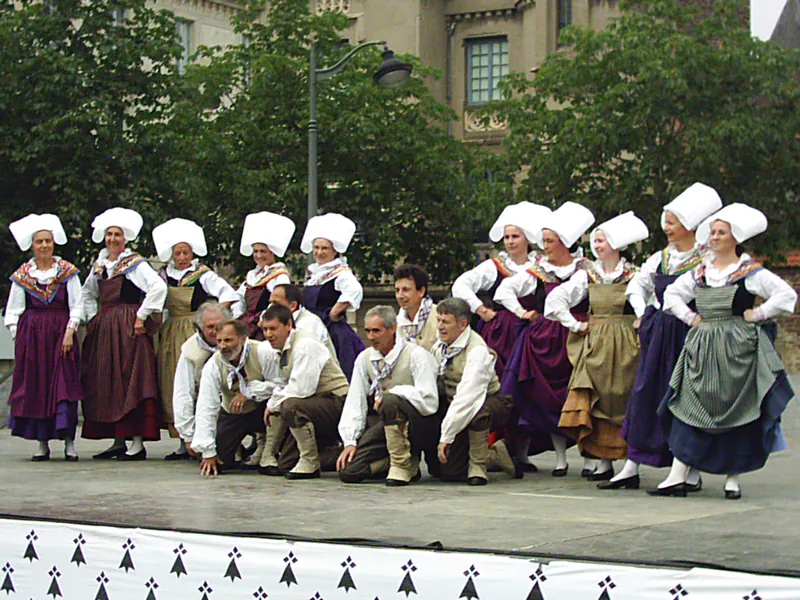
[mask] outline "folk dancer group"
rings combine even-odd
[[[57,216],[32,214],[8,226],[21,250],[34,253],[14,274],[4,320],[16,343],[9,423],[12,434],[40,443],[32,461],[50,460],[49,440],[65,440],[65,461],[78,461],[75,445],[79,402],[83,411],[82,438],[114,440],[96,459],[145,460],[145,441],[158,440],[163,427],[179,444],[167,461],[199,457],[204,476],[243,468],[292,480],[315,478],[324,470],[335,471],[346,484],[378,479],[390,486],[406,486],[420,478],[423,459],[431,477],[485,486],[493,468],[520,479],[524,470],[537,471],[530,457],[546,451],[555,452],[554,478],[568,475],[567,448],[576,443],[584,460],[581,475],[604,490],[639,489],[639,466],[670,467],[667,477],[648,494],[679,497],[702,488],[701,472],[725,475],[724,497],[741,498],[740,475],[763,467],[770,453],[786,447],[779,417],[793,394],[776,348],[774,317],[793,312],[797,296],[790,286],[744,253],[740,245],[768,227],[763,213],[742,203],[724,206],[714,189],[696,182],[663,208],[660,222],[669,244],[638,267],[627,257],[626,248],[649,237],[648,227],[630,211],[591,229],[590,245],[595,261],[585,258],[578,242],[596,221],[589,209],[569,201],[554,211],[525,201],[505,208],[488,235],[493,242],[504,241],[505,251],[456,278],[449,297],[436,304],[430,296],[427,272],[419,265],[403,264],[394,273],[398,310],[379,304],[365,315],[366,348],[345,317],[360,307],[364,292],[344,256],[356,229],[352,220],[332,213],[309,220],[300,248],[315,257],[302,290],[292,285],[283,258],[296,228],[290,218],[266,212],[246,216],[239,252],[256,262],[237,290],[200,260],[207,252],[203,229],[189,219],[172,219],[152,230],[158,257],[166,265],[157,272],[130,247],[144,223],[135,210],[110,208],[93,220],[93,241],[104,244],[81,287],[77,268],[54,253],[68,239]],[[248,434],[257,440],[255,452],[242,462],[237,453]],[[81,348],[75,334],[81,322],[88,328]],[[613,461],[625,461],[618,473]]]

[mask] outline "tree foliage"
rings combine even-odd
[[[265,19],[257,18],[264,2],[252,1],[235,22],[236,30],[248,43],[223,49],[205,49],[203,59],[187,71],[186,94],[177,106],[175,135],[187,144],[182,153],[184,179],[177,183],[176,215],[189,206],[204,206],[214,226],[205,228],[214,237],[212,244],[243,269],[248,264],[238,256],[238,241],[244,216],[250,211],[269,210],[291,216],[298,228],[292,247],[297,248],[306,222],[309,46],[315,39],[320,67],[332,64],[352,48],[339,35],[347,24],[346,16],[336,13],[312,14],[307,0],[277,0],[271,3]],[[450,281],[471,259],[472,222],[467,216],[468,190],[465,175],[471,167],[471,152],[447,134],[446,123],[456,115],[435,100],[424,83],[436,74],[408,55],[402,58],[414,64],[414,77],[400,90],[381,89],[371,78],[381,59],[379,49],[368,49],[357,54],[341,74],[318,84],[319,158],[319,212],[341,212],[358,223],[357,235],[347,254],[364,282],[376,281],[402,259],[426,265],[435,281]],[[300,274],[307,258],[294,252],[295,271]]]
[[[9,273],[21,260],[7,228],[9,222],[30,212],[57,212],[73,237],[64,255],[85,265],[96,250],[90,242],[90,222],[97,213],[119,203],[142,211],[150,227],[160,201],[171,192],[168,176],[169,148],[164,142],[176,72],[175,61],[180,51],[176,38],[173,14],[148,8],[144,0],[125,0],[86,2],[79,0],[20,1],[4,0],[0,2],[0,63],[4,66],[0,83],[0,185],[3,271]],[[115,22],[113,8],[126,11],[127,19],[124,24]]]
[[[348,21],[341,13],[311,14],[307,0],[252,1],[243,3],[233,25],[246,43],[225,48],[200,48],[184,75],[178,73],[176,62],[181,53],[172,13],[153,10],[142,0],[51,0],[47,2],[0,0],[0,55],[5,75],[0,82],[0,183],[2,226],[30,212],[57,212],[73,238],[62,254],[85,266],[98,249],[89,239],[91,219],[103,210],[118,204],[139,210],[146,221],[137,248],[151,253],[150,230],[165,219],[177,216],[194,219],[206,228],[212,263],[233,263],[240,275],[251,263],[237,254],[245,214],[267,209],[292,217],[298,228],[292,248],[297,248],[306,221],[309,47],[315,39],[322,66],[333,63],[351,48],[340,36]],[[342,73],[318,86],[320,212],[341,212],[356,220],[360,229],[347,255],[366,283],[390,272],[398,260],[405,259],[426,265],[435,281],[449,281],[471,261],[472,220],[465,216],[470,200],[466,175],[472,168],[472,153],[446,133],[446,123],[456,117],[427,91],[426,79],[438,76],[409,56],[416,73],[402,90],[380,89],[371,78],[381,59],[380,50],[371,49],[358,54]],[[4,272],[14,269],[21,259],[9,235],[3,235]],[[307,259],[296,250],[288,256],[299,276]],[[125,24],[115,23],[114,15],[125,10]]]
[[[518,72],[504,81],[505,100],[488,107],[508,122],[511,131],[503,157],[505,175],[517,178],[517,199],[556,204],[572,199],[590,207],[601,221],[632,208],[656,232],[660,208],[694,181],[701,181],[718,189],[725,203],[744,202],[762,209],[771,221],[769,233],[756,239],[756,251],[774,255],[797,244],[793,236],[799,223],[797,195],[800,178],[800,59],[797,52],[755,39],[741,25],[740,3],[735,0],[718,0],[699,18],[698,11],[677,0],[623,0],[622,13],[606,30],[596,31],[575,27],[566,28],[560,39],[563,48],[549,57],[533,79]],[[662,234],[650,237],[650,249],[665,243]]]

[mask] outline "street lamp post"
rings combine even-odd
[[[310,52],[309,90],[310,96],[308,134],[308,203],[307,208],[309,220],[317,214],[318,206],[318,132],[317,109],[317,82],[331,78],[342,71],[355,54],[367,47],[380,45],[384,45],[383,60],[374,77],[374,81],[383,87],[396,88],[401,87],[410,76],[412,71],[412,66],[394,57],[394,53],[386,47],[386,41],[373,41],[359,44],[334,65],[325,68],[317,69],[316,62],[316,44],[312,42]]]

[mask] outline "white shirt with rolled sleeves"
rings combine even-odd
[[[162,312],[167,294],[167,285],[144,259],[123,275],[146,295],[137,311],[137,317],[143,321],[147,319],[152,313]],[[92,273],[85,281],[82,290],[83,318],[88,321],[97,314],[98,309],[97,302],[99,295],[98,278]],[[128,255],[133,251],[126,249],[115,261],[107,260],[108,250],[102,249],[97,262],[109,274],[120,259]]]
[[[355,446],[365,429],[368,410],[368,396],[372,384],[368,368],[372,361],[384,358],[375,348],[368,348],[360,353],[354,364],[353,375],[343,409],[338,428],[340,436],[345,446]],[[421,347],[411,344],[410,367],[415,385],[398,385],[391,388],[391,393],[404,398],[423,416],[433,415],[438,409],[437,364],[432,355]],[[395,361],[402,346],[398,341],[385,358],[389,362]]]
[[[535,293],[539,280],[525,270],[511,277],[505,278],[499,286],[493,299],[521,318],[527,312],[520,303],[518,299]],[[539,266],[546,271],[555,274],[560,280],[570,277],[575,271],[579,258],[575,258],[569,265],[557,266],[551,264],[543,256],[539,260]]]
[[[570,279],[551,291],[545,299],[544,316],[549,319],[559,322],[573,332],[577,332],[582,324],[572,314],[570,309],[576,306],[589,295],[589,279],[586,270],[581,270],[574,273]],[[601,277],[604,284],[611,283],[622,274],[626,263],[622,259],[617,265],[614,271],[608,273],[604,271],[602,261],[595,261],[594,268]]]
[[[275,388],[266,406],[270,413],[279,413],[281,404],[288,398],[306,398],[312,396],[318,388],[320,376],[325,365],[332,358],[327,348],[320,342],[309,337],[298,338],[293,330],[289,335],[283,349],[284,352],[293,347],[293,367],[288,380]]]
[[[336,277],[334,283],[334,288],[341,293],[337,301],[339,303],[349,303],[350,307],[346,310],[350,312],[357,311],[360,307],[363,297],[363,288],[349,268],[340,272]],[[309,275],[305,285],[317,285],[314,281],[324,279],[324,273],[332,271],[341,265],[347,265],[347,261],[342,256],[322,265],[313,264],[308,267]]]
[[[635,316],[639,319],[643,316],[647,306],[651,304],[657,308],[661,307],[654,293],[655,277],[662,260],[662,252],[660,251],[651,255],[644,263],[639,271],[629,283],[626,292],[627,299],[634,311]],[[668,254],[667,271],[664,275],[669,275],[681,268],[694,252],[701,248],[699,244],[687,251],[681,252],[671,243],[666,249]]]
[[[455,395],[450,403],[441,426],[440,443],[452,444],[459,433],[465,429],[480,410],[486,400],[488,388],[494,374],[495,358],[484,345],[473,348],[468,354],[464,371],[461,381],[457,385]],[[458,347],[465,347],[469,340],[469,335],[479,335],[468,328],[451,345]],[[433,357],[438,364],[441,360],[442,351],[446,349],[443,343],[439,343],[434,348]]]
[[[764,268],[746,277],[744,284],[747,291],[766,300],[758,308],[754,309],[754,321],[757,322],[792,313],[795,307],[797,295],[793,288],[781,278]],[[695,298],[697,285],[693,270],[682,275],[664,291],[664,310],[690,326],[697,315],[687,305]],[[738,262],[721,270],[712,265],[710,255],[706,260],[706,282],[709,287],[721,287],[725,285],[728,277],[739,268],[742,262],[751,258],[744,253]]]
[[[26,309],[26,291],[22,286],[12,281],[11,287],[4,316],[4,323],[13,339],[15,339],[18,321]],[[70,318],[67,325],[68,329],[77,329],[82,319],[83,308],[81,296],[81,285],[79,275],[75,274],[66,281],[69,313]],[[45,271],[38,270],[35,265],[34,258],[30,260],[34,267],[28,273],[39,282],[45,285],[53,281],[58,271],[57,264],[61,257],[54,257],[55,262],[51,268]]]
[[[220,303],[234,303],[239,301],[239,296],[228,282],[213,271],[208,271],[200,277],[199,282],[204,291],[210,296],[217,298]],[[200,263],[196,258],[187,269],[179,270],[170,262],[166,268],[166,273],[168,277],[180,281],[187,273],[195,271]]]
[[[211,359],[205,365],[201,375],[200,384],[195,412],[195,429],[192,441],[192,447],[194,451],[201,453],[203,458],[210,458],[217,455],[216,446],[217,421],[222,402],[222,374],[215,360]],[[280,379],[280,375],[277,352],[271,348],[268,343],[264,342],[257,346],[258,357],[262,370],[264,381],[248,381],[248,391],[252,399],[258,402],[263,402],[270,396]]]
[[[477,294],[491,289],[497,278],[498,273],[496,263],[492,260],[486,260],[474,268],[461,274],[452,285],[452,297],[461,298],[467,302],[474,314],[483,304]],[[525,263],[520,265],[514,262],[507,253],[501,252],[498,256],[503,262],[507,269],[515,274],[524,271],[532,265],[535,254],[531,253]]]
[[[286,268],[283,263],[276,263],[254,268],[246,274],[245,281],[235,291],[235,303],[231,306],[232,313],[234,318],[238,318],[246,312],[245,294],[248,286],[254,286],[264,277],[271,268]],[[270,280],[266,287],[270,293],[277,285],[291,284],[290,278],[287,274],[283,273]]]
[[[196,372],[193,362],[181,354],[178,360],[174,379],[173,396],[174,425],[181,439],[188,442],[193,439],[195,427],[195,409],[197,398],[197,382],[202,374]],[[196,340],[201,348],[212,353],[212,357],[217,348],[208,345],[198,333]]]

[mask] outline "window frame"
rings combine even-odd
[[[510,66],[508,35],[493,35],[493,36],[469,38],[465,40],[466,61],[465,78],[465,106],[480,106],[500,98],[494,98],[494,92],[498,90],[497,84],[501,79],[509,74]],[[488,56],[488,86],[486,90],[489,96],[487,100],[476,100],[473,95],[480,94],[481,90],[473,91],[473,70],[474,50],[478,45],[489,43]],[[505,67],[505,73],[495,80],[494,67]],[[495,64],[496,60],[504,54],[506,58],[506,64]],[[505,52],[499,49],[501,44],[505,44]]]

